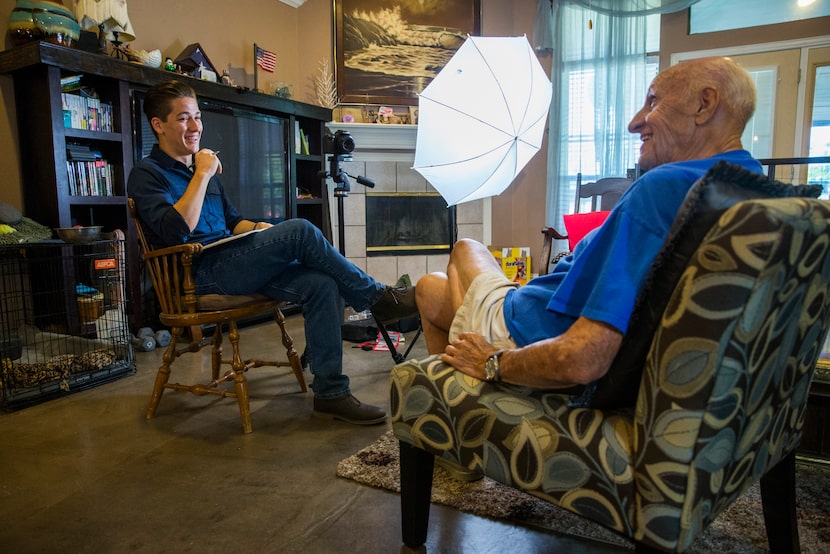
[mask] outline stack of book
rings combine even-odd
[[[101,153],[87,145],[67,143],[67,166],[69,190],[69,194],[75,196],[113,196],[114,171],[112,165],[104,159]]]
[[[113,132],[112,119],[112,105],[101,102],[95,90],[81,85],[81,75],[72,75],[61,78],[61,93],[64,127],[71,128],[109,132]]]

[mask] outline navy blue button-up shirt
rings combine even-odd
[[[214,175],[209,181],[199,220],[192,232],[180,213],[172,205],[182,197],[193,175],[190,168],[166,154],[155,144],[150,155],[137,163],[131,171],[128,182],[128,196],[134,199],[144,232],[154,247],[165,247],[191,242],[207,244],[231,235],[234,228],[243,218],[226,197],[219,175]]]

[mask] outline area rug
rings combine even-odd
[[[542,528],[553,532],[616,545],[634,550],[633,543],[605,528],[540,499],[487,478],[471,483],[461,482],[451,478],[442,468],[436,465],[431,501],[466,512],[493,519],[508,521],[530,527]],[[768,552],[759,488],[756,484],[719,516],[687,551],[694,554],[707,554],[713,552],[748,553],[761,553]],[[798,462],[797,467],[797,510],[801,547],[804,554],[817,554],[826,552],[830,541],[830,466],[819,464]],[[337,475],[363,484],[396,492],[400,492],[398,442],[389,430],[375,442],[339,463],[337,469]]]

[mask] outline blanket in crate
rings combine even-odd
[[[61,388],[68,388],[68,378],[74,374],[104,369],[125,358],[128,345],[109,340],[91,339],[75,336],[41,331],[35,327],[25,324],[20,327],[18,335],[21,344],[20,355],[13,358],[4,356],[0,364],[0,388],[17,389],[28,388],[59,380]]]

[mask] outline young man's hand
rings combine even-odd
[[[222,173],[222,165],[217,153],[209,149],[200,149],[194,156],[194,172],[199,171],[203,171],[210,176]]]

